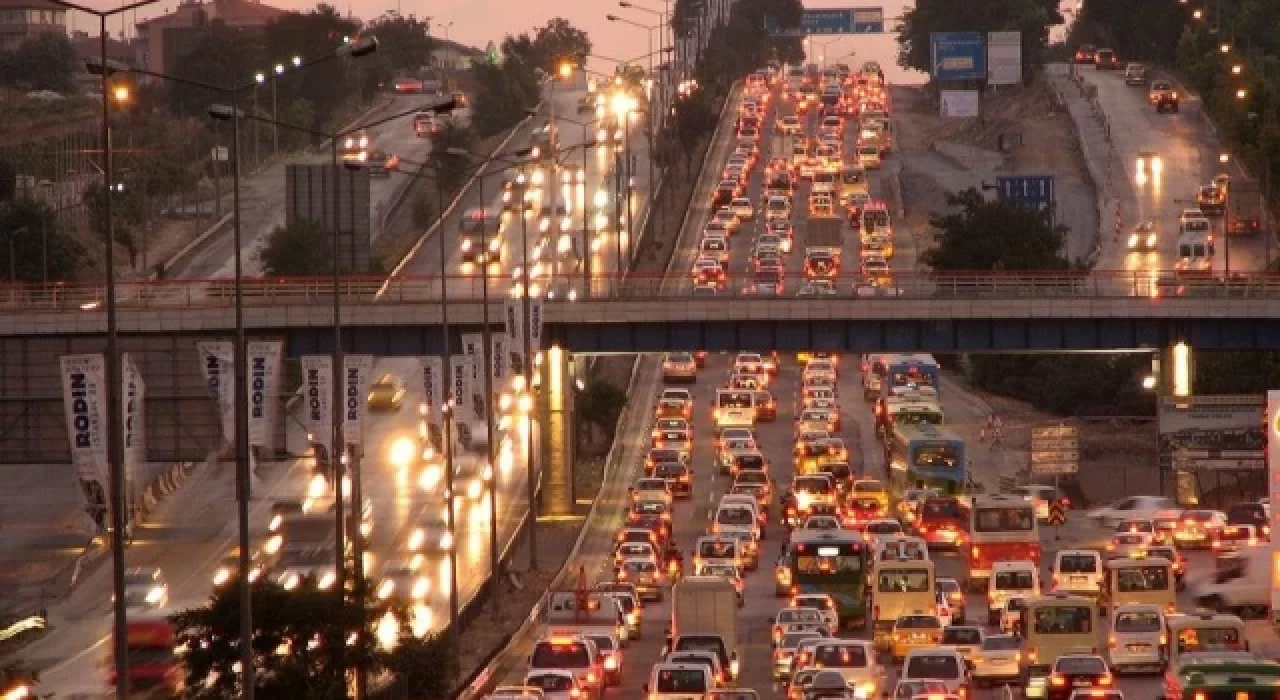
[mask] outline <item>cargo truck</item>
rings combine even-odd
[[[1257,180],[1232,179],[1227,186],[1228,191],[1225,224],[1225,232],[1230,235],[1247,235],[1260,233],[1267,224],[1264,218],[1266,209],[1262,192]]]
[[[828,217],[810,217],[805,225],[804,238],[805,252],[804,271],[806,279],[833,278],[838,274],[842,256],[845,222],[837,216]]]
[[[725,578],[714,576],[688,576],[672,587],[672,618],[666,653],[672,651],[712,651],[720,657],[722,664],[729,668],[731,676],[736,679],[739,672],[739,657],[737,627],[737,593],[732,583]]]

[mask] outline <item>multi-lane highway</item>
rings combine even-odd
[[[1125,85],[1123,71],[1097,71],[1090,65],[1075,66],[1085,85],[1097,88],[1097,99],[1109,126],[1113,148],[1124,180],[1112,182],[1110,195],[1120,199],[1122,227],[1120,243],[1103,247],[1104,256],[1097,264],[1098,269],[1166,271],[1174,269],[1179,217],[1184,208],[1196,208],[1196,195],[1200,186],[1209,184],[1218,173],[1242,176],[1236,163],[1221,164],[1219,159],[1223,149],[1202,115],[1202,107],[1198,98],[1183,100],[1181,111],[1159,113],[1148,101],[1147,87]],[[1216,272],[1225,273],[1228,254],[1231,272],[1256,271],[1265,268],[1266,246],[1263,235],[1219,236],[1214,265]],[[1128,233],[1138,222],[1153,221],[1163,237],[1157,249],[1150,252],[1128,252],[1125,243]],[[1153,172],[1149,156],[1157,156],[1161,164],[1160,172]],[[1111,221],[1102,221],[1104,236],[1110,233]],[[1222,220],[1214,219],[1214,226],[1221,232]],[[1104,182],[1095,184],[1101,189],[1109,186]]]
[[[604,486],[577,558],[568,563],[568,572],[585,571],[588,583],[612,580],[613,535],[622,522],[630,500],[625,487],[640,475],[657,397],[662,385],[658,357],[642,357],[618,440],[617,478]],[[685,553],[687,567],[696,538],[709,532],[716,506],[732,484],[713,467],[716,443],[710,410],[716,388],[724,385],[731,373],[732,355],[711,355],[701,369],[693,393],[693,492],[691,501],[677,501],[673,519],[674,539]],[[757,690],[762,698],[778,697],[783,688],[771,679],[770,625],[785,601],[775,597],[773,570],[785,532],[778,524],[776,504],[761,548],[760,569],[745,576],[745,603],[737,615],[742,670],[737,686]],[[994,492],[999,477],[1026,463],[1026,454],[977,444],[977,435],[987,416],[987,405],[953,381],[943,381],[939,392],[948,425],[967,439],[970,473],[975,482]],[[875,435],[871,404],[863,400],[858,357],[841,357],[837,397],[843,424],[838,433],[850,448],[853,472],[887,480],[882,443]],[[792,453],[801,364],[793,356],[784,356],[769,389],[778,403],[777,421],[757,424],[757,441],[770,464],[769,473],[778,488],[789,484],[794,475]],[[643,607],[642,639],[634,640],[623,651],[621,687],[607,690],[605,697],[640,698],[653,664],[662,659],[664,634],[670,627],[671,603],[669,598]],[[731,146],[736,109],[731,108],[710,153],[710,164],[695,193],[693,210],[664,284],[684,284],[696,254],[694,247],[711,213],[709,200]],[[1101,549],[1110,533],[1075,510],[1064,527],[1042,527],[1043,561],[1048,562],[1056,551],[1069,548]],[[728,285],[742,285],[752,269],[749,253],[751,237],[764,224],[748,221],[732,240]],[[521,684],[535,636],[524,639],[495,667],[500,684]],[[1128,697],[1154,697],[1162,693],[1159,675],[1123,677],[1118,684]],[[787,284],[799,284],[806,223],[804,213],[796,217],[796,245],[786,262]],[[967,563],[957,552],[934,552],[938,576],[965,580]],[[1188,552],[1190,591],[1197,580],[1213,574],[1213,557],[1205,552]],[[1250,621],[1255,649],[1266,653],[1275,647],[1274,635],[1263,621]],[[972,619],[985,620],[986,595],[968,593],[966,603]],[[783,140],[766,138],[761,141],[761,165]],[[760,205],[759,165],[747,188],[754,203]],[[857,259],[853,233],[846,231],[845,258]],[[803,212],[809,186],[803,184],[796,192],[797,211]],[[1192,593],[1182,592],[1178,601],[1181,610],[1195,609]],[[885,184],[872,175],[872,197],[885,197]],[[976,692],[987,699],[1003,697],[1001,689],[983,689]],[[910,269],[916,261],[898,257],[894,269]],[[899,673],[894,667],[882,690],[890,690]],[[869,632],[844,634],[869,640]],[[1196,182],[1200,176],[1185,175],[1188,182]],[[815,126],[812,116],[807,128],[811,134]]]

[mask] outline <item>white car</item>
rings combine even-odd
[[[755,219],[755,210],[749,198],[739,197],[731,200],[729,208],[740,221],[751,221]]]
[[[1176,509],[1177,505],[1169,498],[1157,496],[1136,496],[1119,500],[1111,504],[1090,510],[1086,516],[1105,527],[1113,527],[1122,520],[1137,519],[1152,520],[1158,511],[1172,509]]]
[[[971,672],[975,685],[983,685],[998,682],[1016,682],[1022,678],[1021,661],[1021,639],[1013,635],[1005,634],[995,634],[984,637],[981,646],[972,656],[973,668]]]
[[[790,607],[803,608],[812,608],[820,611],[831,630],[838,630],[838,609],[833,598],[829,594],[821,593],[804,593],[793,596]]]
[[[1020,630],[1022,617],[1022,611],[1025,607],[1026,603],[1026,598],[1021,596],[1012,596],[1007,598],[1000,613],[999,622],[999,628],[1001,632],[1013,634],[1018,634]]]
[[[1106,557],[1111,558],[1120,558],[1145,556],[1147,549],[1154,543],[1151,534],[1126,532],[1114,534],[1106,545]]]
[[[787,135],[797,135],[801,133],[803,129],[800,119],[795,114],[787,115],[780,118],[777,123],[777,131],[782,134]]]
[[[577,700],[582,697],[589,697],[590,687],[584,687],[571,671],[551,669],[530,671],[526,676],[524,685],[540,689],[545,700]]]
[[[787,632],[803,631],[805,628],[816,629],[816,625],[825,628],[826,618],[822,611],[814,608],[806,607],[789,607],[779,610],[775,617],[772,627],[772,634],[771,639],[774,644]]]
[[[933,648],[913,650],[907,654],[902,666],[902,673],[899,680],[933,680],[942,682],[946,685],[948,693],[962,693],[966,697],[973,697],[970,686],[970,679],[966,664],[960,653],[953,649]]]

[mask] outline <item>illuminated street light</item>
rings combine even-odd
[[[1150,391],[1155,389],[1157,384],[1157,378],[1152,375],[1147,375],[1142,378],[1142,388],[1145,390]]]
[[[1221,53],[1225,54],[1230,52],[1231,48],[1230,44],[1224,43],[1219,46]]]
[[[1194,19],[1199,20],[1203,18],[1203,11],[1198,8],[1193,11],[1192,15]]]
[[[1219,158],[1220,163],[1224,164],[1228,163],[1230,159],[1230,155],[1227,153],[1220,153]]]
[[[1236,90],[1236,98],[1241,100],[1245,99],[1248,95],[1247,89],[1241,88]]]
[[[114,87],[112,93],[112,99],[118,103],[124,103],[129,101],[131,97],[129,87],[126,85],[121,84]]]
[[[1238,75],[1242,74],[1243,66],[1240,64],[1235,64],[1231,67],[1231,71],[1233,75]]]

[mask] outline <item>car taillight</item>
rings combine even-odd
[[[1066,685],[1066,681],[1064,677],[1058,674],[1054,674],[1050,676],[1050,685],[1057,687],[1062,687]]]
[[[1110,675],[1102,675],[1098,680],[1098,684],[1104,686],[1108,686],[1112,685],[1113,680]]]
[[[1108,646],[1113,649],[1117,647],[1117,639],[1115,635],[1109,635],[1108,640]]]
[[[970,551],[971,553],[971,557],[976,559],[980,557],[981,550],[979,545],[972,546]]]

